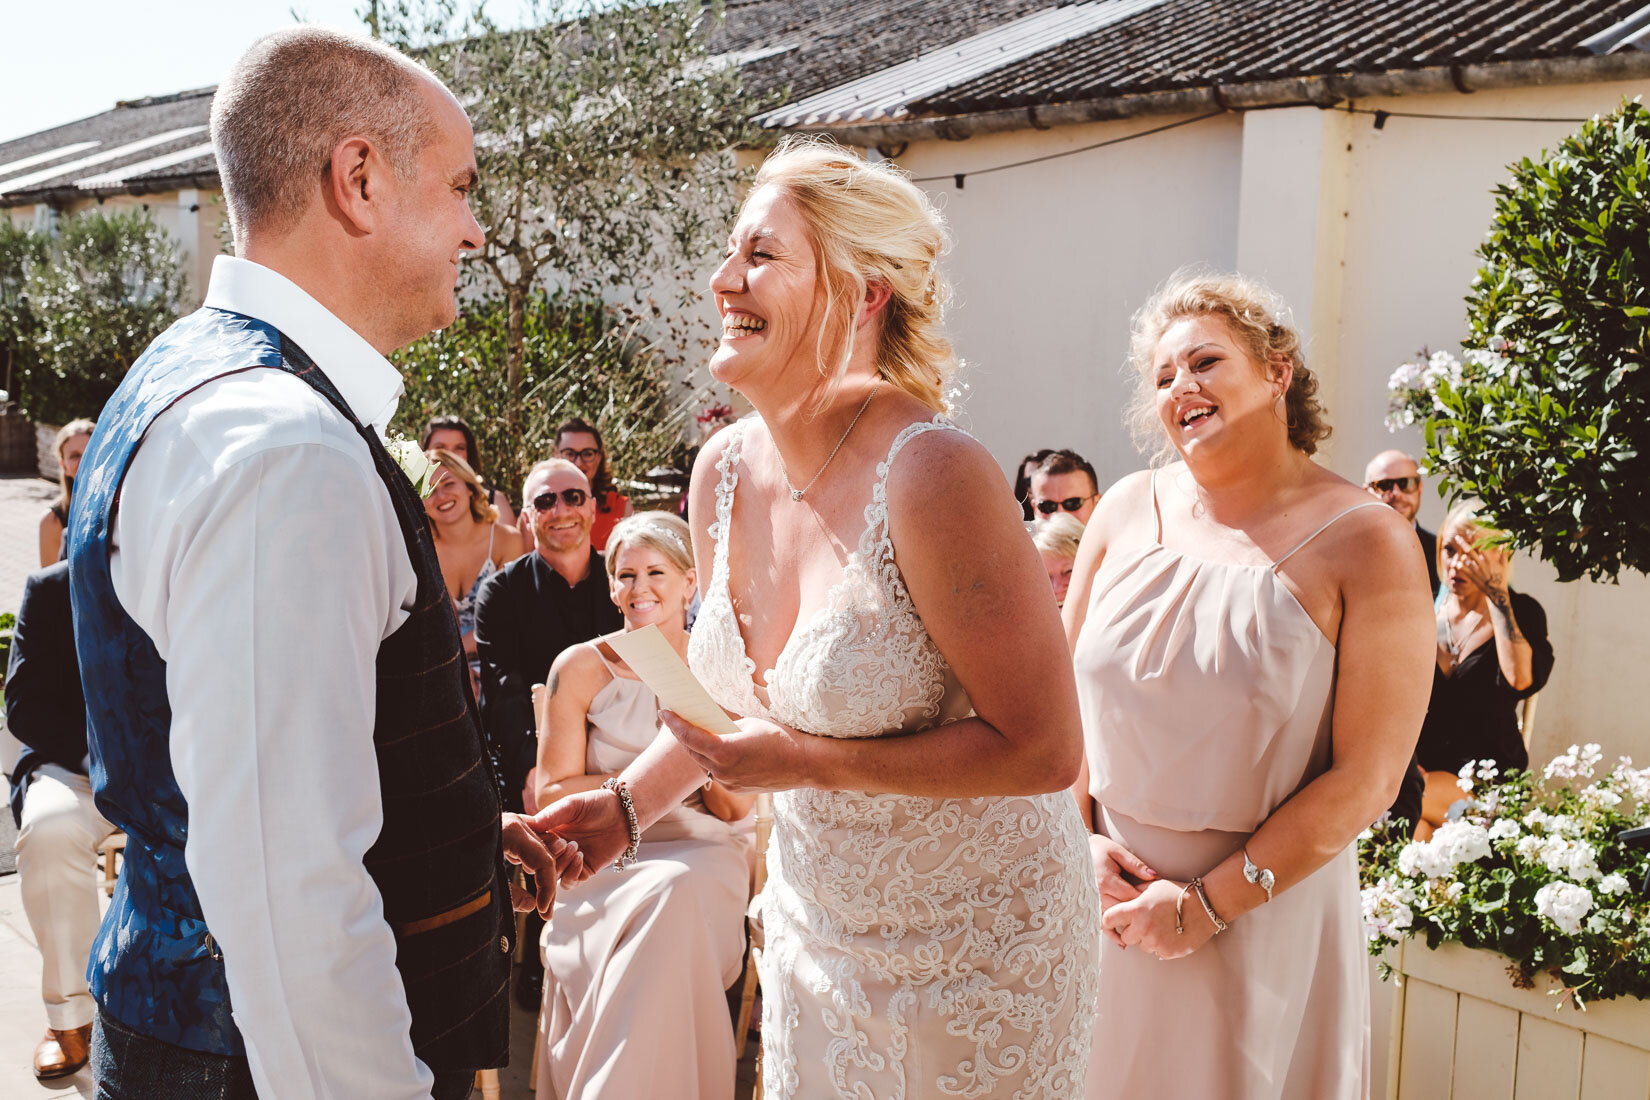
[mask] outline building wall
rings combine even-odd
[[[1232,115],[1034,165],[979,175],[978,170],[1070,150],[1161,126],[1175,119],[1152,118],[912,144],[897,160],[916,177],[943,177],[925,185],[945,214],[956,242],[945,266],[955,288],[948,323],[966,365],[960,379],[969,387],[960,404],[960,418],[1009,469],[1020,455],[1044,446],[1071,447],[1091,459],[1105,484],[1142,465],[1120,422],[1135,382],[1123,372],[1130,316],[1157,283],[1182,263],[1206,262],[1229,268],[1234,262],[1242,123]],[[966,173],[961,189],[952,177]]]
[[[188,283],[186,305],[192,308],[204,297],[213,259],[219,252],[218,226],[225,219],[220,193],[216,191],[188,189],[140,196],[116,195],[101,200],[90,198],[67,204],[54,214],[59,218],[95,210],[115,213],[141,208],[147,210],[155,223],[178,241]],[[0,212],[19,225],[39,225],[49,214],[42,207],[14,206]]]

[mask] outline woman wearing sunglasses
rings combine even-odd
[[[929,198],[887,162],[869,163],[829,142],[787,139],[761,169],[710,284],[724,327],[709,373],[747,398],[757,412],[710,440],[695,465],[690,519],[704,599],[689,642],[690,665],[716,701],[739,718],[739,732],[719,737],[665,716],[669,730],[605,789],[564,798],[536,821],[577,843],[592,870],[638,850],[631,838],[709,776],[738,791],[775,791],[763,905],[763,1090],[771,1100],[920,1096],[1074,1096],[1086,1075],[1098,952],[1098,902],[1077,807],[1067,791],[1080,757],[1078,714],[1067,654],[1047,578],[994,458],[941,414],[955,359],[939,319],[948,288],[935,264],[947,234]]]
[[[1355,1100],[1368,1095],[1369,1003],[1354,837],[1392,804],[1424,716],[1433,633],[1421,557],[1412,529],[1393,511],[1313,460],[1318,442],[1330,433],[1296,334],[1272,296],[1240,277],[1179,276],[1135,316],[1131,357],[1141,380],[1135,427],[1158,456],[1157,469],[1129,476],[1107,492],[1083,538],[1064,610],[1084,720],[1088,767],[1076,793],[1088,811],[1094,871],[1104,908],[1099,1007],[1089,1097],[1222,1097],[1231,1100]]]

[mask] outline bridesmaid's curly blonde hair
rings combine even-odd
[[[783,140],[758,171],[754,187],[774,186],[795,203],[807,224],[825,297],[825,319],[818,342],[819,368],[831,380],[819,407],[825,405],[845,371],[854,349],[853,317],[870,283],[882,283],[891,290],[884,309],[876,363],[882,377],[936,411],[945,411],[945,386],[958,365],[951,345],[940,326],[950,287],[936,269],[937,259],[950,245],[942,216],[922,190],[888,162],[869,163],[825,137],[790,136]]]
[[[1305,363],[1301,337],[1291,323],[1287,305],[1263,284],[1236,274],[1213,274],[1192,268],[1176,272],[1133,316],[1129,361],[1140,381],[1135,399],[1130,404],[1128,421],[1137,446],[1157,463],[1175,454],[1158,418],[1153,374],[1155,350],[1165,330],[1178,319],[1209,314],[1220,317],[1255,362],[1262,365],[1282,357],[1292,366],[1291,380],[1284,399],[1289,444],[1307,455],[1316,454],[1317,444],[1332,434],[1325,410],[1317,398],[1318,380]]]

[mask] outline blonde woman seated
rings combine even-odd
[[[1072,576],[1074,564],[1085,528],[1084,523],[1068,513],[1060,513],[1031,526],[1032,537],[1046,570],[1058,607],[1063,607]]]
[[[737,1056],[724,991],[740,973],[749,878],[744,845],[731,824],[746,815],[755,797],[733,794],[712,781],[643,832],[637,863],[620,873],[605,872],[562,890],[541,941],[546,975],[537,1095],[539,1099],[677,1097],[725,1100],[733,1096]],[[659,732],[658,700],[605,642],[599,638],[563,651],[550,670],[539,732],[537,798],[541,807],[576,792],[593,790],[632,761]],[[688,526],[675,515],[650,511],[622,519],[610,534],[605,560],[613,600],[625,617],[625,632],[655,624],[685,660],[689,641],[684,618],[696,585]]]
[[[520,554],[519,532],[501,521],[479,478],[462,457],[450,451],[438,449],[427,452],[429,458],[439,466],[424,504],[442,573],[458,619],[463,647],[474,677],[479,674],[475,635],[475,603],[481,586],[492,574]]]
[[[1555,662],[1542,607],[1534,598],[1510,589],[1511,561],[1507,553],[1489,542],[1501,533],[1480,523],[1473,505],[1456,505],[1438,532],[1437,565],[1442,584],[1436,611],[1437,648],[1430,700],[1415,755],[1427,777],[1417,838],[1426,839],[1445,819],[1452,804],[1466,796],[1457,783],[1459,769],[1469,761],[1491,760],[1503,771],[1528,768],[1528,752],[1516,717],[1518,702],[1543,688]]]

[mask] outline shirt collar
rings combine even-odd
[[[319,365],[358,419],[384,435],[405,388],[400,373],[359,334],[291,280],[272,269],[241,258],[219,255],[214,262],[204,306],[249,316],[272,325],[304,350]]]

